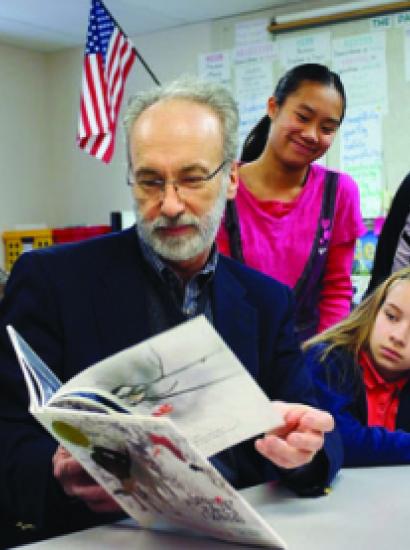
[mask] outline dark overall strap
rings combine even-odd
[[[312,271],[318,252],[323,230],[322,225],[322,220],[327,219],[332,221],[333,219],[337,186],[338,178],[338,174],[327,170],[325,182],[320,215],[316,233],[310,255],[303,271],[294,288],[294,293],[297,300],[306,286],[307,281],[311,275]]]
[[[235,200],[233,199],[227,201],[225,212],[224,222],[228,237],[231,256],[234,259],[244,263],[244,259],[241,239],[240,228],[239,220]]]
[[[294,290],[296,304],[295,313],[295,321],[297,335],[300,342],[304,341],[316,333],[319,321],[319,311],[318,304],[320,299],[321,287],[321,282],[325,272],[327,257],[333,222],[338,175],[333,172],[327,172],[324,186],[321,210],[317,226],[316,234],[313,242],[311,252],[302,274],[296,284]]]

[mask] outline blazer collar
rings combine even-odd
[[[148,325],[145,312],[147,307],[144,290],[145,266],[140,250],[135,228],[134,227],[120,233],[107,256],[93,290],[93,297],[96,316],[96,321],[105,355],[110,355],[145,339],[149,336]],[[107,253],[102,249],[101,254]]]
[[[249,302],[247,296],[247,290],[227,266],[227,261],[224,257],[220,256],[215,275],[214,286],[214,321],[215,327],[218,332],[251,374],[256,377],[258,368],[258,337],[259,331],[257,311]]]
[[[146,339],[150,336],[146,313],[147,305],[144,291],[146,278],[153,275],[142,256],[135,228],[131,228],[118,234],[115,244],[103,263],[93,289],[93,298],[97,325],[104,355],[107,356]],[[258,361],[258,338],[259,330],[257,313],[247,300],[247,291],[227,266],[227,261],[223,256],[219,257],[214,279],[213,295],[214,303],[214,324],[218,332],[251,374],[256,376]]]

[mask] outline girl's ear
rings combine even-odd
[[[276,117],[279,110],[279,105],[278,105],[275,97],[271,96],[268,100],[267,105],[267,113],[270,119],[272,120]]]
[[[239,178],[239,169],[238,162],[234,161],[231,166],[231,168],[229,176],[230,180],[228,185],[227,196],[228,199],[234,199],[236,196],[238,186]]]

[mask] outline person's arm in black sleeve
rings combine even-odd
[[[26,385],[5,328],[9,323],[21,334],[58,377],[62,377],[64,360],[60,312],[54,294],[53,284],[36,253],[26,253],[18,260],[9,279],[4,299],[0,303],[0,431],[2,446],[0,457],[0,505],[2,510],[6,511],[11,523],[29,526],[34,539],[70,531],[98,523],[105,519],[94,514],[81,502],[67,497],[54,477],[52,470],[52,457],[58,444],[36,421],[28,411],[28,397]]]
[[[391,274],[394,259],[400,235],[403,229],[408,215],[410,211],[410,174],[408,174],[400,185],[394,197],[381,232],[379,236],[373,265],[371,278],[365,296],[368,295]]]

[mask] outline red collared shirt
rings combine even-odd
[[[386,381],[376,369],[369,355],[362,350],[359,354],[359,363],[363,371],[363,377],[366,390],[368,419],[368,426],[376,426],[383,427],[390,431],[396,430],[396,420],[399,404],[399,395],[401,390],[408,380],[409,376],[407,376],[395,381]]]

